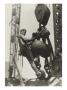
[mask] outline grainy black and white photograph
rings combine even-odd
[[[6,50],[5,55],[5,86],[62,86],[62,4],[45,4],[40,3],[36,4],[6,4],[5,7],[5,39],[6,37],[5,42],[6,40],[5,47]]]

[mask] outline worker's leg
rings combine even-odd
[[[41,75],[41,73],[37,68],[34,62],[34,58],[32,53],[30,49],[31,48],[27,48],[26,52],[27,58],[29,62],[31,65],[31,66],[36,73],[36,74],[39,78]]]
[[[45,66],[48,66],[48,58],[45,58]]]
[[[35,61],[31,62],[30,61],[31,66],[35,72],[38,78],[39,77],[41,76],[41,73],[37,68],[34,62]]]
[[[47,70],[48,70],[49,66],[48,58],[46,56],[45,61],[44,69]]]

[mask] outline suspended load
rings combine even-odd
[[[35,9],[35,15],[37,20],[40,24],[47,25],[47,23],[49,19],[50,15],[50,11],[48,7],[44,4],[38,4]]]

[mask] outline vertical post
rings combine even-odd
[[[18,40],[16,36],[17,35],[19,34],[20,20],[20,15],[21,5],[19,4],[13,4],[12,7],[12,14],[11,27],[11,34],[10,47],[10,65],[11,63],[14,64],[14,76],[15,78],[15,74],[16,70],[17,70],[19,77],[19,78],[21,82],[21,78],[22,78],[19,71],[17,64],[17,62],[16,62],[18,58]]]
[[[58,75],[61,76],[62,76],[62,4],[53,4],[53,11],[54,25],[54,32],[55,46],[55,55],[56,59],[55,62],[56,60],[55,65],[56,71],[59,71]]]
[[[58,53],[60,53],[58,52],[63,50],[61,50],[62,46],[62,4],[54,4],[53,7],[53,11],[54,25],[54,32],[55,46],[55,54]]]

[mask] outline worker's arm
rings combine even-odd
[[[17,37],[21,39],[25,42],[29,42],[34,40],[34,38],[28,38],[23,35],[18,35]]]
[[[25,40],[28,42],[33,41],[36,39],[34,38],[30,38]]]
[[[19,35],[15,36],[17,37],[25,42],[26,42],[25,39],[24,35]]]

